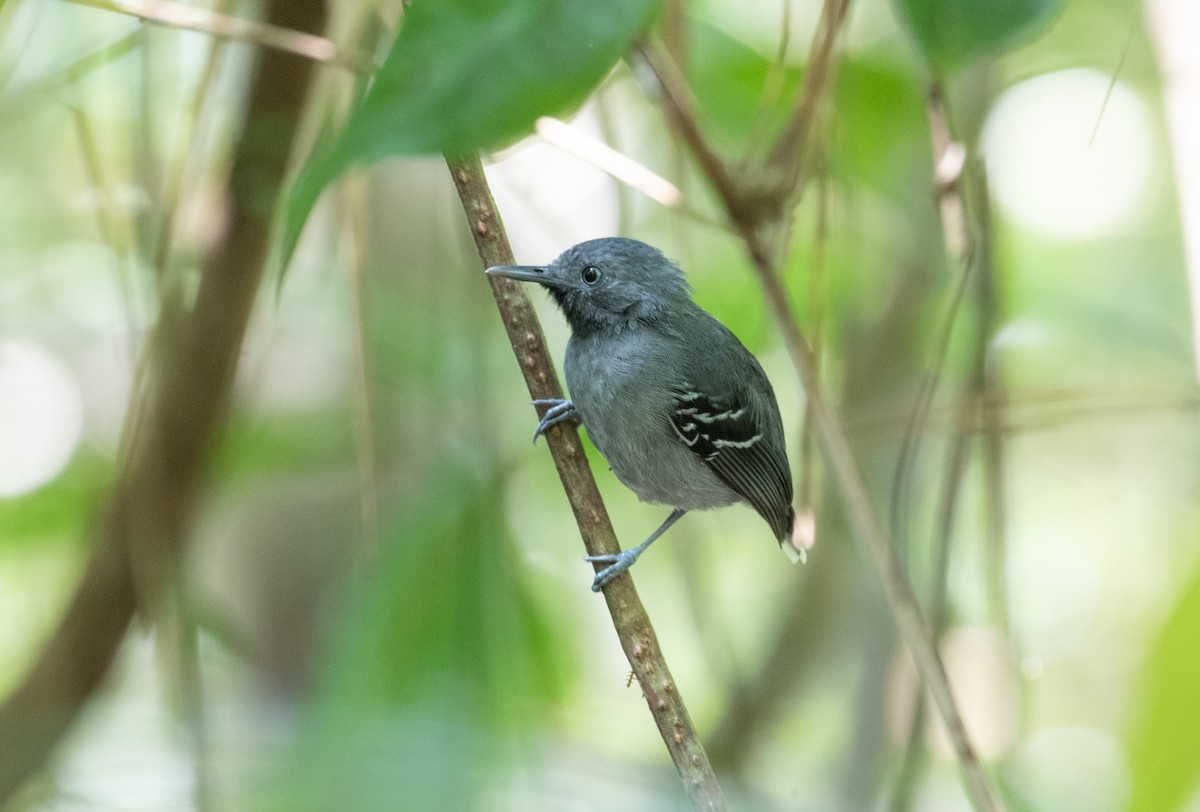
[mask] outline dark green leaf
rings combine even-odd
[[[408,10],[399,36],[369,90],[353,110],[340,140],[328,153],[314,155],[300,175],[288,211],[283,256],[290,255],[305,219],[323,188],[348,167],[388,156],[440,153],[461,154],[503,144],[529,131],[538,116],[566,112],[583,101],[649,22],[657,8],[658,0],[611,0],[602,4],[585,0],[525,0],[507,3],[490,0],[421,0]]]
[[[696,21],[690,30],[690,56],[691,79],[705,131],[721,149],[736,154],[744,154],[755,146],[764,146],[775,137],[791,111],[802,73],[797,67],[785,67],[777,93],[767,98],[764,93],[768,75],[773,68],[771,60],[717,28],[702,21]]]
[[[354,112],[334,162],[343,165],[394,155],[447,152],[458,154],[501,143],[525,133],[539,115],[563,111],[581,102],[626,50],[635,35],[647,24],[657,4],[654,0],[615,0],[603,4],[579,0],[533,0],[499,3],[488,0],[415,2],[392,50],[361,105]]]
[[[422,490],[396,511],[377,559],[352,587],[334,620],[313,704],[287,786],[274,809],[471,809],[490,768],[507,759],[505,741],[527,729],[561,699],[565,678],[563,646],[556,644],[545,616],[533,600],[521,574],[520,556],[504,528],[501,480],[486,480],[451,460],[428,476]]]
[[[1030,39],[1046,27],[1064,5],[1063,0],[895,0],[898,14],[913,34],[930,65],[938,72],[951,71],[981,57],[1002,52]]]
[[[449,464],[428,479],[428,493],[437,494],[437,499],[420,498],[402,508],[370,582],[361,588],[346,613],[347,631],[338,635],[326,685],[328,696],[343,706],[354,701],[372,707],[414,703],[438,692],[443,681],[453,674],[460,688],[459,705],[487,722],[529,718],[529,704],[557,695],[558,675],[543,619],[528,598],[518,565],[519,557],[503,527],[501,493],[497,482],[484,482],[460,466]]]

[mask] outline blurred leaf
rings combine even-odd
[[[68,467],[50,483],[30,493],[17,497],[0,499],[0,548],[30,544],[63,543],[84,544],[97,507],[101,502],[114,470],[112,461],[101,454],[83,452],[77,454]]]
[[[578,0],[527,0],[497,4],[488,0],[455,0],[451,2],[415,3],[408,12],[401,33],[365,98],[352,115],[334,161],[335,168],[392,155],[445,152],[459,154],[504,142],[527,132],[539,115],[560,111],[580,103],[620,57],[657,8],[656,0],[621,0],[600,4]]]
[[[561,699],[564,683],[563,654],[551,638],[545,621],[519,577],[519,556],[503,529],[500,483],[484,481],[465,468],[448,465],[424,484],[420,495],[398,512],[393,530],[368,579],[355,584],[331,643],[310,726],[303,734],[299,766],[303,779],[289,808],[414,809],[466,809],[490,765],[505,758],[503,732],[528,728]]]
[[[831,168],[838,176],[883,192],[918,214],[933,212],[929,180],[932,170],[922,89],[910,72],[888,62],[846,58],[839,66],[834,89],[834,108],[837,122],[830,134]]]
[[[326,152],[317,151],[299,175],[288,210],[283,253],[289,256],[305,220],[322,189],[350,166],[390,156],[436,153],[464,154],[486,147],[497,147],[528,132],[538,116],[563,112],[579,105],[619,58],[657,10],[658,0],[613,0],[604,4],[578,0],[521,0],[496,4],[490,0],[442,0],[415,3],[407,10],[399,36],[367,93],[355,106],[338,143]]]
[[[216,468],[221,477],[236,480],[243,476],[282,475],[347,466],[352,462],[354,445],[351,424],[345,412],[336,409],[321,412],[274,415],[267,419],[237,419],[230,425],[220,446]]]
[[[1128,812],[1166,812],[1179,809],[1194,795],[1200,774],[1200,705],[1195,695],[1200,682],[1200,570],[1177,600],[1171,615],[1151,648],[1142,676],[1141,717],[1137,720],[1129,749],[1133,785]]]
[[[724,151],[745,154],[756,137],[767,145],[790,113],[802,73],[797,67],[785,67],[779,94],[775,99],[764,99],[764,88],[771,65],[770,60],[714,26],[697,20],[690,30],[690,58],[691,84],[697,99],[706,134]]]
[[[908,27],[931,66],[938,72],[949,72],[983,56],[998,54],[1038,35],[1062,9],[1065,0],[912,0],[895,0],[898,14]]]
[[[469,471],[451,466],[427,479],[420,498],[401,511],[372,578],[348,607],[346,632],[337,639],[325,688],[333,699],[375,705],[415,702],[427,692],[439,693],[447,678],[460,684],[464,692],[457,703],[489,721],[515,720],[558,695],[558,672],[542,619],[533,609],[518,575],[518,554],[504,531],[502,498],[497,483],[482,482]]]

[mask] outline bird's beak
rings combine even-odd
[[[562,287],[563,285],[561,281],[547,273],[545,268],[536,266],[494,266],[487,269],[485,273],[494,276],[500,276],[520,281],[533,282],[552,287]]]

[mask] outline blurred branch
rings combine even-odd
[[[940,639],[947,626],[946,597],[954,526],[963,481],[969,456],[969,448],[972,435],[964,415],[963,425],[953,439],[949,450],[943,492],[939,508],[938,524],[934,539],[934,571],[929,602],[930,623],[935,637]],[[926,694],[918,685],[912,704],[908,739],[900,772],[894,785],[889,809],[893,812],[906,812],[910,809],[925,759],[926,709]]]
[[[222,38],[245,42],[265,48],[279,50],[316,61],[339,65],[355,72],[365,73],[375,69],[370,60],[364,56],[343,51],[327,38],[291,28],[233,16],[168,0],[65,0],[72,3],[131,16],[156,24],[178,29],[203,33]]]
[[[175,226],[186,184],[198,174],[197,165],[204,151],[196,148],[205,129],[208,100],[218,77],[219,58],[222,52],[221,41],[215,38],[207,49],[197,88],[186,107],[189,126],[181,128],[174,163],[167,169],[161,196],[162,211],[153,241],[153,269],[160,287],[166,284],[171,270],[171,256],[175,246]],[[218,6],[224,6],[229,0],[223,0]]]
[[[735,179],[713,147],[708,142],[699,125],[695,109],[695,100],[687,81],[679,66],[660,42],[651,39],[643,41],[640,47],[641,54],[658,78],[666,115],[674,131],[686,145],[722,198],[727,201],[739,201],[743,198],[741,190],[735,183]],[[736,225],[741,221],[737,217],[733,217]]]
[[[957,319],[970,288],[975,257],[971,237],[966,226],[961,185],[966,153],[964,145],[953,138],[945,110],[942,87],[935,85],[927,98],[927,113],[933,157],[935,190],[942,224],[943,240],[947,254],[961,269],[935,342],[931,367],[921,383],[903,435],[894,477],[890,505],[890,530],[900,555],[907,555],[907,508],[910,501],[912,477],[917,464],[921,444],[949,350]]]
[[[1078,424],[1089,420],[1109,422],[1133,415],[1142,415],[1156,412],[1191,413],[1200,411],[1200,387],[1195,385],[1123,387],[1115,383],[1101,387],[1049,388],[1025,391],[1020,395],[1005,393],[1002,400],[994,402],[976,392],[971,393],[965,417],[974,431],[983,432],[989,421],[1005,435],[1054,430],[1066,424]],[[856,436],[873,438],[900,436],[904,430],[891,404],[885,404],[848,423]],[[929,430],[949,435],[957,430],[964,404],[959,394],[952,401],[934,404],[929,417]]]
[[[809,296],[806,319],[812,338],[813,359],[817,366],[816,373],[820,373],[826,317],[828,243],[829,229],[829,173],[823,167],[817,179],[818,184],[815,231],[808,283]],[[800,548],[807,550],[815,546],[817,506],[815,497],[818,474],[814,437],[814,429],[811,412],[806,409],[803,413],[798,444],[797,495],[796,514],[800,523],[795,533],[801,535],[795,541]]]
[[[949,347],[952,330],[970,285],[978,256],[964,207],[963,174],[967,154],[965,146],[954,138],[945,106],[944,88],[936,82],[928,94],[926,106],[934,170],[934,180],[946,255],[962,268],[935,350],[934,367],[919,394],[902,445],[892,496],[893,533],[905,532],[908,518],[901,518],[901,506],[909,502],[911,478],[921,437],[927,428],[930,409]],[[979,392],[982,368],[976,363],[975,373],[960,397],[959,425],[949,448],[944,485],[933,546],[934,567],[929,602],[931,625],[935,639],[940,639],[946,626],[946,593],[954,524],[973,433],[968,415],[974,393]],[[924,762],[926,695],[918,684],[914,691],[905,756],[890,799],[890,812],[906,812],[910,809]],[[985,355],[991,331],[976,326],[976,359]]]
[[[786,76],[786,61],[791,39],[792,0],[783,0],[779,25],[780,35],[774,59],[768,64],[754,122],[751,128],[751,144],[764,143],[768,138],[772,112],[782,101]]]
[[[139,32],[135,32],[80,58],[63,69],[37,81],[28,84],[16,91],[4,94],[2,98],[3,105],[0,109],[0,127],[5,127],[14,122],[26,121],[26,106],[44,100],[47,96],[69,87],[92,72],[110,63],[138,47],[140,40]]]
[[[809,145],[818,105],[831,84],[836,65],[834,49],[845,19],[850,0],[825,0],[822,7],[801,88],[799,100],[787,125],[774,146],[763,167],[767,174],[781,173],[780,183],[793,194],[802,191],[803,185],[800,181],[810,150]]]
[[[997,358],[992,352],[992,343],[1000,316],[991,243],[991,221],[986,171],[982,163],[973,162],[966,176],[966,197],[978,225],[977,245],[979,266],[974,283],[980,322],[975,361],[976,387],[980,401],[991,406],[979,418],[982,425],[986,557],[986,585],[989,615],[1007,637],[1011,629],[1008,590],[1007,536],[1008,516],[1006,426],[1008,419],[1008,397],[1003,384]]]
[[[744,168],[735,176],[707,144],[693,110],[680,77],[662,48],[645,48],[646,53],[663,86],[668,120],[685,142],[697,149],[696,159],[713,184],[744,241],[803,388],[813,422],[857,535],[866,545],[881,580],[900,633],[944,721],[958,759],[968,797],[977,810],[1001,809],[967,734],[933,638],[895,549],[876,517],[840,418],[825,401],[811,348],[801,331],[777,272],[783,245],[773,244],[769,235],[787,235],[791,215],[781,201],[797,199],[799,188],[779,190],[764,186],[757,192],[741,178],[764,177],[769,166]],[[804,166],[805,158],[796,152],[803,147],[812,113],[829,85],[817,79],[804,84],[793,120],[773,152],[777,161],[788,153],[794,166]],[[831,65],[815,66],[812,59],[833,60],[832,44],[844,20],[846,0],[827,0],[822,19],[826,21],[826,33],[817,40],[831,44],[815,51],[808,69],[828,76]],[[803,179],[799,171],[790,180],[799,185]]]
[[[730,689],[728,703],[709,740],[713,760],[719,768],[740,772],[764,726],[778,719],[780,706],[810,674],[816,661],[825,623],[837,613],[835,606],[837,587],[829,588],[834,581],[840,586],[847,580],[845,563],[824,555],[811,563],[803,588],[794,590],[777,614],[784,620],[755,673],[734,683]],[[828,251],[830,191],[829,176],[822,157],[816,180],[818,184],[812,255],[809,272],[806,320],[813,337],[813,358],[819,369],[826,318],[826,278]],[[820,478],[811,410],[804,409],[797,440],[796,524],[794,544],[807,551],[815,545],[818,528],[818,487]],[[790,622],[797,617],[807,618],[805,623]]]
[[[717,812],[728,807],[680,693],[670,673],[655,632],[628,573],[611,583],[603,592],[620,642],[694,809]],[[588,463],[577,431],[558,426],[547,433],[548,445],[589,555],[618,553],[620,548]],[[540,324],[520,283],[501,278],[488,277],[500,314],[532,398],[562,398],[562,390],[548,354]],[[513,263],[513,254],[477,155],[468,159],[447,159],[475,244],[484,267]]]
[[[601,140],[593,137],[556,118],[544,116],[537,119],[535,126],[536,133],[544,141],[574,156],[607,174],[625,187],[635,190],[651,200],[692,220],[715,229],[727,229],[727,225],[703,214],[687,205],[678,187],[649,168]]]
[[[237,143],[230,175],[230,223],[207,257],[192,308],[164,307],[160,320],[153,379],[128,461],[122,468],[96,532],[92,556],[65,614],[26,676],[0,707],[0,741],[20,744],[0,749],[0,806],[40,767],[104,678],[140,602],[153,601],[169,586],[191,508],[197,495],[205,461],[228,406],[241,345],[267,255],[272,205],[282,183],[298,116],[307,93],[313,63],[278,51],[266,51],[251,79],[245,130]],[[325,20],[322,0],[273,0],[265,9],[273,25],[321,30]]]
[[[543,116],[537,119],[535,126],[537,134],[545,141],[583,160],[621,182],[639,191],[647,197],[663,206],[670,208],[678,207],[682,203],[679,188],[644,165],[599,140],[583,133],[560,120],[549,116]]]

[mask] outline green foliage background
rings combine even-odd
[[[44,778],[13,808],[43,808],[76,795],[103,809],[681,809],[685,801],[610,627],[545,448],[528,444],[534,420],[439,151],[485,150],[520,261],[543,261],[576,240],[617,231],[661,246],[687,269],[698,299],[759,355],[776,386],[798,468],[804,401],[743,252],[709,187],[669,134],[644,64],[620,61],[642,33],[680,20],[702,129],[726,156],[755,153],[784,125],[802,81],[818,3],[791,3],[792,38],[783,63],[776,61],[782,5],[708,1],[662,10],[655,2],[415,2],[337,3],[332,36],[340,47],[374,53],[375,42],[393,42],[373,76],[325,67],[290,200],[279,216],[277,296],[262,295],[239,375],[237,400],[194,519],[173,613],[134,630],[111,679]],[[826,388],[844,415],[879,514],[888,517],[926,607],[937,601],[937,520],[956,430],[973,427],[950,540],[946,638],[965,642],[965,704],[1007,804],[1016,810],[1187,810],[1197,797],[1197,601],[1196,391],[1187,272],[1166,144],[1154,45],[1135,2],[996,2],[855,2],[785,270],[789,295],[821,349]],[[164,216],[175,217],[168,274],[188,286],[221,223],[224,175],[240,120],[242,80],[255,48],[79,5],[9,1],[0,5],[0,340],[32,341],[59,357],[79,385],[86,431],[67,468],[37,490],[0,499],[0,689],[15,686],[64,607],[89,552],[89,536],[122,460],[118,436],[136,367],[162,289],[154,268]],[[932,734],[914,744],[918,777],[901,791],[910,692],[881,592],[815,456],[803,469],[814,484],[817,543],[805,568],[790,568],[750,510],[688,516],[634,571],[678,681],[735,809],[965,809],[954,766]],[[890,503],[909,414],[930,371],[962,267],[947,258],[935,196],[926,97],[933,76],[943,79],[951,121],[973,156],[990,106],[1006,88],[1041,73],[1086,66],[1110,75],[1116,68],[1150,113],[1161,159],[1140,220],[1083,241],[1047,236],[972,198],[990,249],[991,298],[968,295],[956,318],[932,410],[898,510]],[[527,136],[539,115],[560,115],[677,183],[690,212],[669,211]],[[621,539],[634,544],[663,517],[623,489],[588,447]],[[1005,407],[991,418],[971,400],[980,331]],[[561,354],[567,329],[546,300],[535,294],[552,347]],[[998,458],[979,438],[998,431],[1003,501],[990,501],[985,486]],[[199,688],[188,679],[188,652],[198,660]]]

